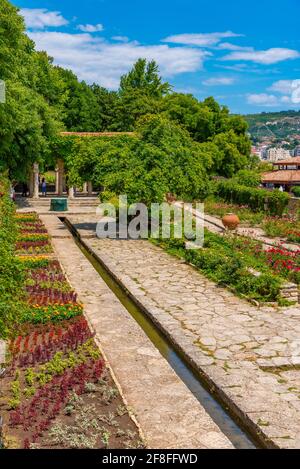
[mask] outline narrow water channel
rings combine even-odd
[[[151,341],[160,353],[166,360],[208,413],[213,420],[232,443],[236,449],[252,449],[259,448],[258,443],[253,441],[246,431],[239,426],[222,406],[209,392],[201,382],[201,377],[196,374],[174,348],[170,342],[147,316],[140,309],[116,281],[104,266],[93,255],[78,236],[76,230],[62,218],[61,219],[73,236],[76,243],[82,252],[121,303],[140,326]]]

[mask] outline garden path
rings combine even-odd
[[[134,414],[150,448],[224,448],[233,448],[231,443],[158,351],[143,331],[112,292],[80,250],[63,224],[55,215],[42,215],[41,218],[52,237],[52,244],[71,284],[83,303],[86,316],[96,334],[96,340],[120,386],[121,393]]]
[[[275,246],[280,245],[285,248],[292,251],[296,251],[300,250],[300,246],[294,243],[287,243],[284,239],[276,237],[274,238],[268,237],[265,233],[263,229],[256,227],[247,227],[239,226],[236,231],[238,235],[249,237],[255,240],[263,242],[265,245],[270,246],[268,245]],[[220,233],[224,232],[224,227],[220,218],[206,213],[204,215],[204,224],[207,229],[211,231]],[[193,208],[193,214],[203,220],[203,214],[199,211]],[[180,206],[184,203],[179,201],[174,203],[174,205]]]
[[[159,326],[184,353],[191,363],[201,371],[207,380],[225,400],[245,421],[264,435],[266,439],[283,448],[300,448],[300,306],[284,308],[266,307],[256,307],[237,297],[227,289],[219,287],[190,266],[178,259],[171,256],[158,247],[145,240],[119,240],[99,239],[95,237],[95,217],[87,216],[68,217],[78,231],[85,243],[101,260]]]

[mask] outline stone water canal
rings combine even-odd
[[[216,393],[231,410],[244,421],[252,433],[259,435],[264,445],[286,448],[299,447],[300,404],[299,345],[300,328],[299,319],[299,306],[283,308],[265,307],[256,307],[237,297],[232,293],[208,280],[193,268],[170,256],[159,248],[144,240],[102,240],[95,238],[95,218],[82,217],[70,217],[71,223],[75,226],[89,248],[149,315],[158,326],[183,353],[190,364],[199,370],[207,383],[215,386]]]

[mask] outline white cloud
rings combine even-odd
[[[127,72],[138,58],[142,57],[149,60],[154,59],[159,65],[162,75],[167,78],[185,72],[194,72],[201,69],[205,59],[210,53],[199,49],[184,47],[170,47],[166,45],[141,45],[137,42],[119,43],[110,43],[99,37],[88,34],[71,34],[56,32],[30,32],[29,35],[35,42],[38,50],[45,50],[53,57],[56,64],[71,69],[82,79],[90,83],[96,82],[108,88],[114,89],[118,88],[120,75]]]
[[[290,93],[294,80],[280,80],[275,82],[274,82],[270,88],[268,89],[271,91],[273,91],[278,92],[283,94],[288,93]]]
[[[62,16],[60,12],[56,11],[49,11],[46,9],[29,9],[25,8],[20,10],[20,14],[24,17],[27,28],[32,29],[43,29],[47,27],[57,27],[66,25],[70,22]]]
[[[260,51],[239,51],[233,52],[222,58],[222,60],[231,61],[237,60],[239,61],[241,60],[250,61],[261,64],[273,64],[285,60],[299,58],[300,56],[299,52],[295,50],[283,48],[271,48],[271,49]]]
[[[126,36],[114,36],[113,35],[112,40],[119,42],[128,42],[129,40],[130,39]]]
[[[268,90],[269,91],[273,92],[272,94],[267,93],[253,94],[247,95],[247,103],[252,104],[263,106],[281,106],[282,104],[286,104],[292,106],[299,105],[300,101],[300,78],[295,80],[281,80],[274,82]],[[274,93],[278,93],[277,95],[273,94]]]
[[[225,32],[203,33],[192,34],[188,33],[168,36],[168,37],[162,40],[162,42],[189,45],[203,47],[207,47],[214,46],[220,42],[222,38],[239,37],[243,35],[234,33],[230,31]]]
[[[269,88],[270,91],[277,92],[284,95],[281,98],[284,102],[294,104],[299,104],[300,102],[300,79],[296,79],[294,80],[280,80],[276,82],[272,83],[274,84]]]
[[[240,46],[227,42],[223,42],[225,43],[221,43],[218,45],[218,49],[222,50],[241,51],[252,51],[255,49],[252,47]]]
[[[247,97],[247,102],[250,104],[254,104],[264,106],[275,106],[279,104],[279,98],[274,95],[265,93],[262,93],[258,94],[249,94]]]
[[[225,85],[225,86],[234,84],[235,83],[235,79],[230,77],[217,77],[215,78],[211,78],[203,81],[202,84],[206,85],[207,86],[212,86]]]
[[[93,24],[79,25],[78,25],[77,29],[81,30],[81,31],[90,33],[103,31],[104,29],[103,25],[99,23],[100,24],[91,25]]]

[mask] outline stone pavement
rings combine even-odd
[[[183,352],[191,363],[203,373],[204,379],[213,386],[219,395],[251,428],[263,435],[265,439],[282,448],[300,448],[300,307],[283,308],[265,307],[256,307],[237,297],[229,291],[216,285],[190,266],[171,256],[159,248],[144,240],[103,240],[92,238],[95,228],[92,218],[79,216],[69,218],[91,250],[99,257],[119,281],[137,300],[159,326]]]
[[[230,442],[162,356],[139,326],[101,278],[70,236],[68,231],[55,215],[40,216],[50,233],[55,251],[70,282],[84,304],[85,315],[96,332],[96,339],[120,387],[122,395],[133,412],[150,448],[201,448],[206,449],[233,448]]]
[[[6,346],[6,342],[4,340],[0,340],[0,365],[4,363],[5,362]]]
[[[80,197],[72,199],[68,199],[68,212],[56,212],[50,211],[50,204],[51,196],[46,198],[40,197],[39,199],[25,198],[17,198],[16,202],[18,207],[18,212],[27,212],[34,211],[41,215],[51,215],[64,216],[66,213],[75,215],[76,214],[95,214],[99,201],[98,197]]]

